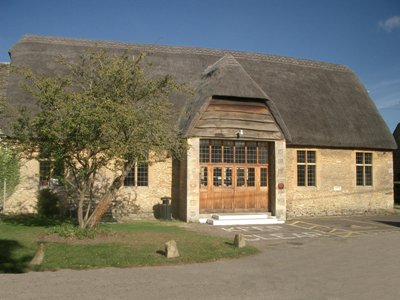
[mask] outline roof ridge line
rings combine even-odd
[[[344,65],[291,57],[267,54],[245,51],[220,49],[204,48],[200,48],[185,46],[174,46],[120,42],[101,40],[84,39],[34,35],[24,35],[21,41],[45,42],[54,44],[71,45],[71,42],[78,46],[94,46],[118,48],[139,49],[150,51],[156,51],[174,54],[174,53],[189,54],[200,54],[218,56],[223,56],[229,53],[236,59],[245,59],[266,61],[276,63],[288,64],[316,68],[339,71],[349,71],[348,67]]]

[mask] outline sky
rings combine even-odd
[[[24,34],[44,35],[138,43],[200,47],[247,51],[315,60],[346,65],[354,71],[366,88],[392,132],[400,120],[400,0],[189,0],[51,0],[0,0],[0,62],[9,62],[8,51]]]

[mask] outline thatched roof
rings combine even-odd
[[[8,63],[0,63],[0,97],[5,97],[7,88],[9,74],[10,68],[10,64]]]
[[[142,51],[149,52],[147,59],[153,63],[151,70],[152,77],[162,74],[172,74],[178,81],[187,82],[195,92],[192,98],[180,95],[174,97],[173,102],[182,115],[179,121],[183,129],[190,136],[190,125],[204,106],[204,101],[211,95],[264,99],[285,137],[288,145],[345,148],[386,149],[395,149],[396,145],[390,132],[364,87],[352,71],[346,66],[292,58],[245,52],[197,48],[136,44],[36,36],[24,36],[10,51],[12,64],[29,66],[33,71],[42,74],[52,74],[58,72],[54,59],[58,54],[73,59],[84,49],[96,47],[115,52],[127,51],[135,53]],[[19,78],[11,74],[7,94],[9,101],[16,105],[27,104],[35,111],[31,98],[21,91]]]
[[[400,149],[400,123],[398,123],[393,133],[393,135],[397,143],[398,149],[399,151]]]

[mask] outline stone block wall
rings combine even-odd
[[[186,167],[186,184],[187,190],[186,195],[186,199],[181,199],[182,201],[186,201],[187,205],[186,211],[186,222],[198,222],[199,218],[200,196],[200,189],[199,185],[200,179],[200,165],[199,160],[200,138],[189,138],[188,141],[188,145]]]
[[[20,182],[17,186],[13,194],[6,200],[5,207],[5,213],[35,213],[37,208],[36,208],[38,192],[39,182],[39,162],[36,160],[24,160],[20,162]]]
[[[273,174],[275,174],[275,183],[274,181],[275,190],[270,200],[274,202],[273,212],[276,217],[280,220],[286,220],[287,214],[286,216],[287,211],[286,206],[286,195],[287,191],[286,182],[286,174],[285,170],[286,156],[286,143],[283,139],[282,141],[274,141],[274,156],[275,154],[274,162],[274,166],[275,170],[274,170]]]
[[[286,148],[286,175],[287,213],[288,217],[305,216],[335,215],[356,214],[371,212],[376,213],[393,209],[393,173],[392,152],[378,151],[337,150],[329,149],[306,149]],[[297,150],[316,150],[316,186],[307,187],[297,186]],[[356,152],[371,152],[373,155],[373,186],[356,186]]]
[[[169,158],[164,161],[149,164],[148,175],[148,186],[130,187],[121,187],[118,194],[118,198],[110,209],[115,218],[124,220],[141,218],[153,218],[158,212],[159,206],[162,202],[161,197],[171,197],[172,173],[172,160]],[[39,186],[39,163],[37,160],[21,161],[20,175],[20,183],[13,194],[6,200],[6,213],[32,213],[36,212],[37,198]],[[100,179],[111,182],[112,174],[106,171]]]

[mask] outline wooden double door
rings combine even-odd
[[[240,144],[209,141],[202,141],[203,150],[199,151],[203,154],[203,159],[200,160],[200,213],[221,212],[263,212],[268,211],[268,181],[269,167],[267,159],[262,159],[265,157],[266,145],[253,142],[243,142]],[[220,146],[223,147],[221,153],[228,155],[227,147],[232,147],[232,159],[221,158],[219,162],[213,162],[213,156],[217,153],[216,148]],[[235,153],[242,151],[243,160],[236,157]],[[204,153],[209,150],[209,154],[204,160]]]
[[[267,182],[268,166],[248,166],[226,165],[210,165],[201,167],[202,183],[200,191],[200,212],[245,212],[268,211],[268,189]]]

